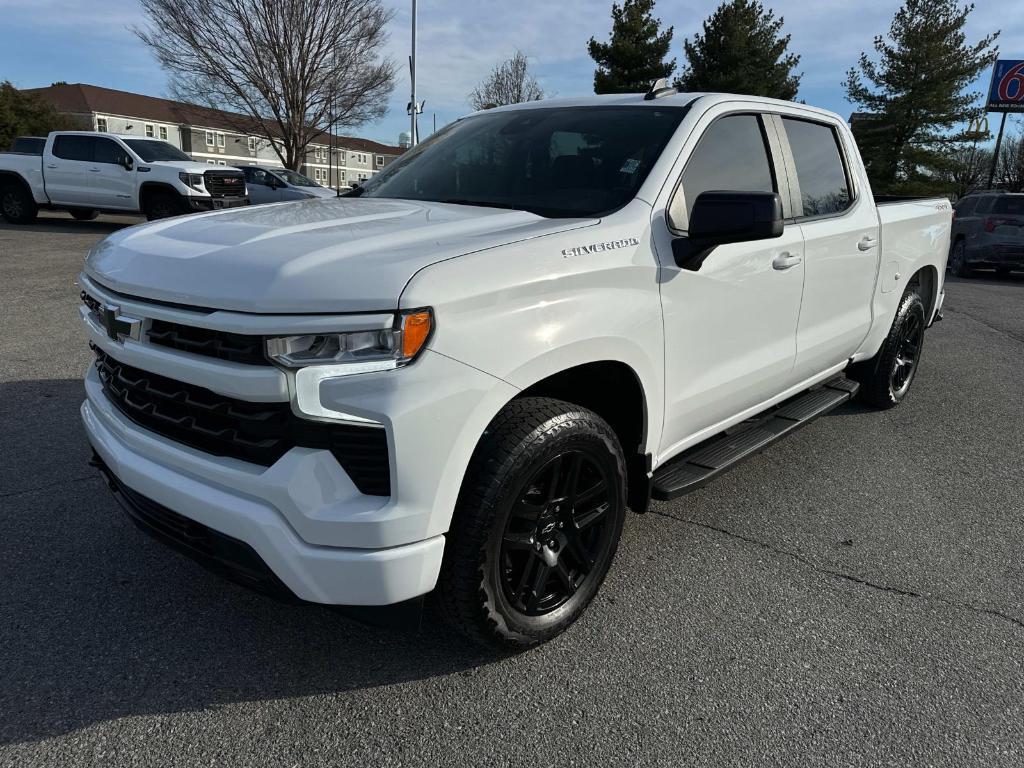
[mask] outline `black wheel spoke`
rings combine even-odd
[[[603,517],[610,507],[607,502],[603,502],[591,510],[575,517],[573,521],[576,529],[580,531],[584,530],[588,528]]]
[[[579,594],[583,586],[597,569],[597,561],[615,527],[609,522],[613,508],[614,469],[585,450],[569,449],[548,460],[523,486],[518,499],[513,503],[501,538],[499,558],[503,591],[512,606],[528,615],[543,615],[549,613]]]

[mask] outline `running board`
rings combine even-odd
[[[858,383],[840,375],[813,389],[796,396],[767,411],[689,449],[654,471],[651,497],[660,500],[670,500],[698,489],[714,478],[787,435],[853,397],[859,388]]]

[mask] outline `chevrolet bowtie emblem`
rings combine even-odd
[[[141,320],[120,314],[120,308],[115,305],[104,304],[100,307],[99,318],[109,338],[115,341],[123,341],[126,337],[138,341],[140,337]]]

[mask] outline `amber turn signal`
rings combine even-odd
[[[411,359],[417,355],[425,344],[432,330],[432,316],[430,310],[418,310],[403,316],[402,325],[402,358]]]

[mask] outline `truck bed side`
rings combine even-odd
[[[885,198],[876,198],[880,229],[880,260],[873,305],[874,320],[871,331],[857,356],[859,360],[874,355],[887,334],[903,293],[910,281],[916,277],[919,291],[925,304],[928,321],[932,322],[940,303],[950,241],[952,214],[951,204],[945,198],[905,199],[890,201]]]
[[[34,200],[39,204],[45,204],[49,202],[45,192],[43,176],[43,156],[32,154],[5,152],[0,152],[0,183],[10,181],[21,181],[30,191]]]

